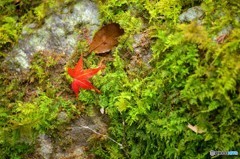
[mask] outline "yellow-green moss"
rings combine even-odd
[[[129,0],[124,1],[109,0],[107,1],[98,1],[102,23],[118,22],[126,33],[121,37],[119,45],[108,56],[105,69],[102,74],[95,76],[92,80],[93,84],[102,91],[100,95],[90,91],[81,91],[78,99],[87,106],[93,106],[104,109],[109,116],[111,121],[109,126],[108,135],[123,145],[123,149],[109,139],[94,144],[92,151],[101,158],[208,158],[210,150],[226,151],[240,149],[239,124],[240,98],[240,69],[239,62],[240,58],[239,31],[238,3],[221,0],[216,2],[211,0],[187,1],[178,0],[170,1],[165,0],[161,1]],[[59,55],[46,56],[47,53],[40,53],[35,55],[29,72],[25,74],[16,74],[8,73],[3,67],[0,76],[0,91],[1,101],[0,114],[1,122],[0,137],[1,151],[5,156],[14,158],[26,150],[29,145],[25,143],[19,144],[21,137],[30,139],[40,132],[54,128],[59,124],[55,121],[57,113],[61,110],[67,111],[71,117],[76,111],[72,100],[66,97],[73,95],[69,87],[69,83],[65,81],[65,71],[62,66],[57,63],[53,59],[57,59]],[[140,68],[134,63],[131,68],[136,67],[138,72],[127,67],[135,54],[133,44],[135,35],[143,32],[148,34],[148,48],[152,58],[148,61],[151,69]],[[201,5],[205,13],[201,25],[196,22],[180,24],[177,17],[190,6]],[[232,30],[221,44],[213,40],[217,33],[231,24]],[[85,58],[85,66],[90,67],[99,63],[101,57],[91,54]],[[16,41],[16,29],[13,36],[6,31],[0,50],[5,48],[9,42]],[[188,122],[206,131],[200,135],[187,128]],[[36,10],[30,13],[39,15],[37,19],[45,18],[41,4]],[[85,43],[80,43],[76,55],[87,51]],[[11,18],[9,22],[14,24],[18,21]],[[25,131],[32,131],[29,136]],[[12,30],[6,26],[7,30]],[[27,118],[22,117],[27,114]]]
[[[108,63],[104,75],[94,80],[96,86],[103,92],[98,97],[91,92],[82,91],[78,98],[87,105],[94,105],[102,107],[111,119],[109,130],[109,135],[117,141],[124,145],[123,150],[112,141],[100,142],[94,145],[93,152],[102,158],[208,158],[210,150],[216,150],[223,151],[240,149],[239,124],[240,117],[239,92],[240,81],[239,52],[239,17],[237,17],[238,10],[234,2],[227,2],[222,0],[217,2],[209,0],[197,1],[148,1],[134,0],[122,1],[111,0],[99,2],[102,23],[117,22],[126,31],[119,44],[112,52],[114,60]],[[132,44],[135,33],[148,32],[152,57],[150,61],[151,70],[143,70],[138,75],[130,74],[127,65],[135,54]],[[196,22],[181,24],[178,20],[178,15],[191,6],[201,5],[205,13],[201,25]],[[233,27],[232,31],[227,35],[221,44],[213,40],[217,33],[229,25]],[[196,125],[206,132],[198,134],[187,128],[188,123]]]
[[[82,108],[75,105],[75,97],[69,87],[69,82],[66,81],[64,74],[64,66],[66,57],[64,54],[60,54],[49,52],[38,52],[40,53],[35,53],[31,60],[31,64],[30,69],[18,73],[9,71],[4,68],[4,66],[1,67],[0,82],[0,120],[1,118],[0,127],[0,147],[1,157],[6,158],[13,158],[17,157],[20,158],[21,154],[28,152],[26,148],[30,148],[35,141],[36,136],[41,133],[56,129],[61,124],[68,121],[62,121],[57,119],[60,111],[63,111],[67,113],[69,120],[81,112]]]
[[[50,12],[58,10],[59,6],[70,3],[72,1],[70,0],[36,0],[32,1],[26,0],[18,0],[20,1],[12,0],[1,0],[0,5],[0,60],[7,55],[7,51],[15,44],[16,44],[21,33],[22,27],[23,25],[28,24],[32,22],[34,22],[39,25],[41,25],[43,21],[43,20]]]

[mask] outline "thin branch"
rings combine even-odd
[[[90,130],[96,134],[103,136],[109,139],[120,146],[121,149],[123,149],[123,145],[122,144],[117,142],[117,141],[110,137],[106,135],[102,134],[91,128],[87,126],[80,125],[80,127]]]

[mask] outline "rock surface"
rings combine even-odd
[[[40,156],[42,156],[42,158],[47,159],[49,159],[53,151],[53,146],[51,140],[47,135],[43,134],[42,134],[40,135],[39,136],[38,141],[40,144],[39,148],[36,150],[38,151]]]
[[[86,154],[86,150],[88,147],[88,141],[90,137],[97,134],[95,133],[99,133],[106,136],[108,118],[104,115],[100,114],[100,112],[96,112],[95,114],[90,117],[88,116],[82,116],[74,121],[70,125],[66,125],[63,129],[62,127],[54,136],[56,137],[51,137],[45,134],[39,135],[38,140],[37,148],[35,153],[33,154],[33,158],[56,159],[80,159],[91,158],[92,154]]]
[[[130,59],[129,63],[127,66],[127,67],[130,72],[134,72],[134,73],[138,74],[143,71],[143,72],[146,71],[146,73],[148,69],[151,69],[149,62],[152,56],[152,53],[150,49],[150,45],[151,39],[150,41],[149,33],[145,31],[145,32],[140,33],[135,35],[134,37],[134,41],[133,45],[134,53],[127,59]]]
[[[26,69],[29,68],[30,58],[35,52],[44,51],[59,53],[72,54],[77,46],[80,34],[79,31],[85,29],[89,30],[91,35],[99,26],[98,11],[96,4],[89,0],[78,0],[76,3],[59,9],[59,12],[50,14],[44,21],[43,25],[40,28],[36,23],[29,24],[23,27],[21,38],[18,43],[9,54],[5,61],[14,71],[20,68]],[[94,116],[81,116],[70,123],[66,113],[61,111],[58,116],[58,121],[69,123],[65,127],[59,128],[59,131],[52,136],[47,134],[42,134],[38,136],[35,152],[33,154],[29,154],[28,158],[47,159],[77,159],[90,157],[84,153],[87,151],[85,149],[88,145],[87,140],[94,134],[99,133],[105,135],[107,130],[106,121],[102,121],[102,115],[98,114]],[[16,67],[15,63],[18,63],[20,67]]]
[[[200,6],[197,6],[190,8],[185,12],[182,13],[179,17],[180,22],[190,22],[194,20],[199,20],[204,14],[204,13]]]
[[[60,9],[60,13],[52,13],[49,17],[45,19],[44,24],[39,28],[37,28],[37,25],[33,23],[25,26],[23,29],[21,37],[23,37],[19,41],[17,46],[14,47],[10,54],[10,58],[7,58],[11,63],[18,62],[21,67],[25,69],[29,67],[29,56],[36,52],[44,50],[56,52],[69,54],[73,53],[73,52],[76,47],[78,39],[78,34],[79,27],[85,27],[91,31],[95,30],[99,24],[98,14],[98,10],[96,4],[88,0],[80,0],[76,4]]]

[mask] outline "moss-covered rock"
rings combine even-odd
[[[97,1],[100,14],[100,22],[105,23],[116,22],[124,29],[125,33],[119,40],[119,44],[105,59],[106,67],[103,74],[95,76],[91,79],[95,86],[101,90],[101,95],[90,91],[81,90],[77,99],[73,95],[66,78],[64,69],[66,54],[61,57],[59,53],[45,51],[39,52],[33,56],[28,73],[9,72],[1,66],[0,94],[1,98],[0,119],[0,149],[4,157],[21,157],[24,152],[30,153],[29,148],[37,135],[44,132],[55,141],[61,145],[72,147],[75,140],[85,143],[81,139],[70,136],[70,132],[75,132],[79,129],[84,129],[84,134],[88,130],[94,134],[90,141],[92,147],[88,152],[97,158],[210,158],[209,151],[214,150],[221,151],[240,150],[240,129],[239,125],[240,117],[239,113],[240,109],[240,68],[239,64],[240,58],[239,37],[240,31],[238,2],[234,1],[219,1],[205,0],[191,1],[173,0],[149,1],[131,0],[125,1],[110,0],[106,1]],[[109,117],[109,126],[101,125],[95,128],[91,122],[92,118],[88,120],[90,125],[86,126],[77,120],[72,130],[66,130],[62,125],[63,119],[69,120],[74,117],[79,117],[79,113],[86,109],[91,115],[91,110],[85,107],[99,109]],[[101,56],[90,54],[84,58],[87,67],[97,64]],[[85,43],[79,42],[73,58],[79,59],[79,54],[87,50]],[[53,31],[61,35],[66,35],[58,22],[56,12],[52,18],[56,18]],[[197,8],[196,16],[186,20],[181,20],[181,16],[188,14],[193,8]],[[36,12],[38,23],[42,19],[51,20],[50,16],[42,16],[39,11],[45,7],[39,6]],[[59,153],[60,155],[73,157],[76,151],[82,153],[82,149],[66,149],[69,154]],[[33,26],[41,29],[45,24]],[[231,25],[227,32],[220,32]],[[62,142],[61,137],[70,139]],[[60,112],[64,112],[66,116],[61,117]],[[61,13],[68,13],[68,8]],[[23,33],[32,36],[28,31]],[[196,22],[201,17],[201,23]],[[46,34],[42,34],[44,39]],[[67,135],[61,132],[67,132]]]
[[[82,28],[86,28],[91,31],[99,25],[98,12],[97,6],[93,2],[89,1],[77,1],[79,2],[74,2],[67,5],[63,4],[58,9],[51,12],[47,15],[40,26],[37,22],[29,24],[23,26],[22,33],[17,45],[15,45],[13,49],[9,54],[11,55],[7,57],[7,61],[12,61],[12,63],[18,62],[21,67],[25,69],[29,67],[29,56],[37,52],[46,50],[61,53],[72,54],[77,47],[78,41],[81,37],[79,37]]]

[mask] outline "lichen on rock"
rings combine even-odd
[[[25,69],[29,67],[29,62],[28,57],[36,52],[45,50],[62,53],[63,52],[67,54],[72,54],[77,45],[78,38],[78,34],[79,26],[83,27],[87,27],[90,31],[94,30],[99,24],[98,14],[98,10],[96,4],[88,0],[87,1],[83,0],[85,1],[80,1],[73,5],[68,6],[60,9],[63,11],[58,13],[55,12],[49,15],[45,20],[43,25],[38,29],[37,24],[33,23],[27,25],[23,27],[21,38],[18,43],[13,49],[10,54],[7,60],[12,61],[17,61],[21,67]]]
[[[194,20],[199,20],[204,14],[204,13],[200,6],[197,6],[190,8],[186,11],[182,13],[179,17],[180,22],[190,22]]]

